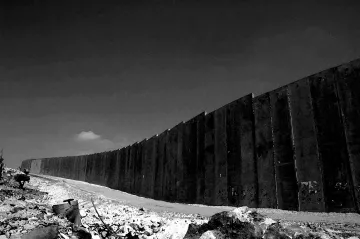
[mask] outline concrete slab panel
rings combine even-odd
[[[31,163],[31,167],[30,165],[31,169],[30,172],[34,174],[40,174],[41,166],[41,160],[39,159],[35,159],[37,160],[33,160]]]
[[[66,170],[65,161],[65,157],[61,157],[60,159],[59,157],[59,164],[58,177],[65,177]]]
[[[251,207],[257,207],[257,200],[258,196],[257,193],[258,187],[257,178],[256,159],[254,154],[255,146],[254,118],[253,113],[253,94],[250,94],[239,99],[240,103],[240,137],[241,159],[241,189],[239,194],[240,198],[239,201],[241,205],[245,205]]]
[[[352,177],[356,204],[358,212],[360,212],[360,123],[360,83],[360,59],[338,67],[336,69],[336,79],[340,103],[343,118],[342,118],[345,130],[345,134],[349,156],[351,173]]]
[[[291,115],[295,152],[297,176],[299,188],[299,211],[316,211],[321,212],[325,211],[325,206],[322,177],[321,164],[318,151],[315,124],[311,98],[309,80],[306,78],[288,85],[290,103]]]
[[[56,172],[55,172],[57,177],[60,177],[61,175],[61,170],[62,170],[61,166],[61,162],[63,157],[58,157],[60,158],[57,158],[55,162],[57,167],[56,168]]]
[[[86,177],[86,182],[92,183],[93,181],[92,176],[94,168],[94,162],[93,155],[91,154],[89,155],[87,155],[87,160]]]
[[[50,165],[51,169],[51,175],[56,176],[58,176],[59,166],[60,166],[59,163],[59,159],[61,158],[57,157],[59,158],[55,158],[51,159]]]
[[[227,168],[228,172],[227,176],[228,190],[228,204],[232,206],[240,206],[239,198],[240,200],[239,194],[241,190],[241,159],[240,136],[240,108],[241,110],[240,103],[238,100],[226,105],[227,110],[226,121],[227,148]]]
[[[186,183],[187,169],[185,160],[183,156],[183,146],[184,142],[186,144],[184,137],[185,132],[184,131],[184,123],[181,123],[175,127],[178,129],[178,137],[177,141],[178,145],[177,144],[176,169],[176,185],[177,195],[176,201],[179,202],[186,202],[187,194],[187,187]]]
[[[73,166],[72,173],[72,179],[74,180],[78,180],[78,172],[79,174],[78,166],[79,168],[78,161],[78,156],[73,156],[71,157],[73,162],[72,161]]]
[[[110,168],[111,155],[111,151],[101,152],[101,157],[103,168],[103,173],[102,184],[103,186],[107,186],[109,175],[110,177],[111,171],[115,170],[112,168]]]
[[[144,141],[143,141],[138,144],[136,156],[135,173],[135,188],[134,193],[138,195],[140,195],[142,190],[142,183],[143,179],[142,168],[142,154],[143,149]]]
[[[289,109],[289,103],[287,87],[283,87],[271,92],[270,93],[272,127],[274,146],[274,155],[276,175],[278,205],[279,209],[292,210],[298,210],[298,190],[295,166],[293,138],[292,131],[290,110]]]
[[[55,176],[55,172],[57,168],[56,169],[56,165],[53,164],[53,160],[57,160],[57,158],[47,158],[47,175],[50,175]]]
[[[327,211],[334,212],[343,212],[356,211],[351,184],[352,184],[351,173],[349,169],[349,155],[347,149],[344,127],[341,116],[335,80],[335,69],[333,68],[308,77],[310,85],[313,107],[317,132],[318,146],[323,167],[323,174],[324,190],[326,206]]]
[[[95,184],[101,185],[102,170],[101,159],[101,155],[98,153],[94,154],[89,155],[89,157],[87,165],[87,182]]]
[[[86,181],[86,173],[87,161],[87,157],[84,155],[80,156],[79,157],[79,167],[78,180],[82,181]]]
[[[126,192],[130,192],[130,159],[130,146],[128,146],[125,148],[124,155],[125,166],[124,181],[124,189],[122,189]]]
[[[106,174],[107,169],[106,166],[106,158],[107,154],[104,152],[102,152],[97,154],[98,158],[97,160],[98,160],[99,173],[98,182],[97,184],[103,186],[105,186],[107,181]]]
[[[200,204],[204,204],[205,182],[205,162],[204,164],[205,156],[205,112],[202,113],[196,117],[196,128],[197,126],[196,133],[196,186],[196,203]]]
[[[147,139],[143,141],[142,140],[142,145],[141,166],[142,164],[141,173],[141,186],[140,195],[146,197],[147,197],[147,185],[148,187],[147,177],[148,171],[147,173],[148,167],[148,163],[146,155],[147,155],[147,151],[148,143],[147,144],[148,139]]]
[[[70,157],[66,157],[65,162],[65,176],[66,178],[73,179],[74,170],[73,166],[74,167],[73,157],[69,156]]]
[[[31,163],[32,159],[26,159],[28,160],[23,160],[21,166],[21,170],[27,169],[30,170],[31,168]]]
[[[188,121],[183,124],[182,131],[182,159],[184,171],[183,172],[183,177],[184,183],[182,188],[184,191],[184,202],[189,203],[195,203],[196,201],[197,172],[197,140],[197,116]]]
[[[75,157],[74,156],[70,156],[68,159],[67,164],[69,170],[68,174],[68,178],[71,179],[75,179],[76,177],[76,172],[77,174],[75,167],[75,159],[74,161]]]
[[[169,158],[170,158],[169,153],[170,155],[169,150],[170,146],[169,145],[169,130],[168,130],[163,133],[165,135],[162,137],[166,138],[161,141],[161,145],[163,141],[165,150],[164,157],[164,167],[163,186],[163,200],[168,201],[170,201],[171,193],[171,181],[172,175],[171,177],[172,170]]]
[[[136,143],[132,145],[130,149],[130,163],[129,167],[130,173],[130,181],[129,190],[132,194],[134,192],[135,178],[135,167],[137,151],[137,143]]]
[[[61,177],[67,178],[66,177],[66,172],[67,174],[66,170],[67,166],[66,165],[66,157],[62,157],[60,161],[61,168],[60,173]]]
[[[109,170],[107,180],[106,186],[113,189],[117,189],[118,187],[119,176],[120,164],[118,154],[119,150],[114,150],[109,152],[108,158],[109,168],[112,170]]]
[[[215,158],[214,169],[215,173],[214,174],[215,178],[214,199],[214,205],[228,205],[227,180],[227,147],[226,124],[226,113],[227,115],[226,106],[225,106],[214,112],[214,123],[215,127],[214,134],[214,150]]]
[[[258,208],[277,208],[276,182],[275,177],[275,165],[274,158],[273,141],[271,125],[270,95],[267,93],[254,98],[253,105],[254,110],[255,128],[255,142],[257,167],[258,183]]]
[[[166,143],[166,131],[164,132],[158,136],[156,154],[157,154],[156,161],[155,177],[154,194],[154,198],[159,200],[164,198],[163,197],[164,176],[164,163],[166,159],[166,151],[165,147]]]
[[[125,178],[126,166],[125,168],[126,160],[126,150],[125,148],[121,148],[119,152],[119,159],[120,163],[119,172],[119,181],[118,186],[119,190],[124,191],[125,189]]]
[[[145,152],[146,158],[146,169],[145,180],[147,184],[146,196],[152,198],[154,197],[155,174],[156,163],[156,159],[157,155],[156,156],[157,141],[157,137],[155,136],[146,141],[146,154]]]
[[[46,159],[41,159],[42,161],[40,169],[40,174],[42,174],[46,175],[46,165],[47,167],[46,163],[47,163]]]
[[[176,201],[177,197],[177,168],[178,146],[178,126],[175,126],[175,127],[168,131],[167,138],[166,148],[167,156],[166,154],[167,159],[166,170],[167,170],[168,190],[168,200],[171,201]]]
[[[205,185],[204,196],[204,203],[208,205],[214,205],[215,176],[215,126],[214,111],[205,115],[205,156],[204,161],[205,169],[204,176],[205,174],[204,187]]]

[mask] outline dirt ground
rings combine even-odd
[[[55,238],[78,238],[72,229],[71,223],[61,217],[54,215],[51,205],[64,204],[63,200],[71,198],[78,201],[81,217],[81,222],[93,238],[197,238],[232,238],[216,236],[189,237],[188,231],[196,225],[204,225],[212,220],[213,215],[221,212],[234,210],[234,207],[222,207],[173,203],[144,198],[108,188],[79,181],[40,175],[31,175],[31,181],[25,184],[25,190],[18,189],[16,183],[10,180],[8,183],[0,185],[0,239],[2,234],[9,238],[17,238],[13,236],[28,233],[36,228],[54,225],[59,225],[59,235]],[[311,237],[304,238],[360,238],[360,215],[352,213],[318,213],[296,212],[273,209],[250,209],[268,218],[272,219],[284,226],[295,225],[314,230],[325,232],[327,236]],[[13,175],[21,172],[14,170],[7,170],[9,180]],[[112,231],[117,233],[115,237],[110,235],[108,225]],[[97,213],[92,203],[92,199],[96,207]]]

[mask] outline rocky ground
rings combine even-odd
[[[199,215],[168,212],[156,212],[143,208],[132,207],[96,194],[74,188],[61,181],[56,181],[34,177],[26,184],[24,189],[19,189],[18,184],[12,177],[22,172],[6,168],[5,177],[0,183],[0,239],[11,238],[11,239],[22,238],[30,239],[35,238],[114,238],[198,238],[204,239],[211,238],[315,238],[327,239],[334,238],[339,239],[360,238],[360,222],[349,223],[323,222],[319,223],[286,221],[278,219],[274,220],[260,214],[258,210],[243,207],[230,211],[220,212],[208,218],[203,217]],[[54,212],[53,205],[67,204],[65,199],[72,199],[77,200],[81,222],[81,226],[65,216]]]

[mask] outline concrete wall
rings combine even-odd
[[[323,71],[256,97],[251,94],[245,96],[209,113],[203,113],[158,135],[118,150],[82,156],[24,160],[21,167],[31,169],[32,173],[50,175],[85,181],[143,196],[168,201],[190,203],[275,208],[290,210],[329,212],[359,212],[360,202],[360,59],[346,64]]]

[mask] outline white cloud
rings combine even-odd
[[[76,135],[76,139],[82,141],[87,141],[91,140],[100,139],[101,137],[102,136],[98,135],[91,131],[84,131]]]

